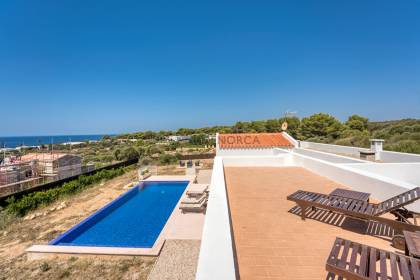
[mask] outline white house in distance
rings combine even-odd
[[[182,141],[189,141],[191,138],[191,136],[185,135],[171,135],[173,136],[168,136],[167,139],[169,141],[179,142]]]

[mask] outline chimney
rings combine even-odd
[[[383,146],[384,140],[382,139],[370,139],[371,147],[371,151],[375,152],[375,160],[378,161],[382,158],[380,158],[381,153],[383,150]]]

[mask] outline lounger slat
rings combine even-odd
[[[359,274],[363,276],[367,276],[366,273],[367,273],[368,257],[368,247],[364,245],[362,245],[362,249],[360,261]]]
[[[359,243],[358,245],[357,243],[353,245],[351,257],[349,263],[349,271],[351,272],[355,272],[356,267],[357,255],[359,251]]]
[[[340,250],[342,239],[338,238],[337,237],[333,247],[327,260],[328,263],[335,266],[337,263],[338,259],[338,255]]]
[[[376,274],[377,276],[376,269],[377,253],[376,248],[371,247],[370,249],[369,268],[369,278],[373,280],[375,280],[377,279]]]
[[[413,278],[416,280],[420,280],[420,276],[419,261],[415,259],[411,259],[411,270],[413,274]]]
[[[362,208],[363,208],[361,212],[370,215],[371,211],[372,213],[373,205],[369,203],[365,203]]]
[[[383,280],[388,280],[387,273],[387,269],[386,260],[387,262],[386,253],[384,251],[380,251],[379,255],[380,259],[380,279]]]
[[[396,256],[395,254],[390,254],[390,269],[392,280],[397,280],[399,279],[398,272]]]
[[[346,267],[347,259],[351,242],[347,240],[345,240],[344,247],[340,260],[338,264],[339,267],[344,268]]]
[[[354,211],[356,205],[357,206],[359,205],[356,200],[353,200],[349,205],[347,208],[347,210],[352,211]]]
[[[362,202],[357,202],[354,206],[352,210],[352,211],[356,212],[361,213],[364,211],[363,208],[367,207],[365,206],[366,202],[360,203]]]
[[[402,276],[404,280],[411,280],[411,276],[410,275],[408,266],[406,258],[402,257],[399,257],[400,265],[400,271]]]
[[[333,201],[331,205],[333,207],[338,207],[336,206],[340,204],[340,199],[338,198],[337,198],[334,200]]]
[[[340,198],[340,202],[337,206],[338,208],[345,209],[347,205],[347,199],[343,199],[345,198],[341,199]]]

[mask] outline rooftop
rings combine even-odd
[[[288,196],[299,190],[310,191],[327,195],[335,189],[340,188],[369,193],[372,202],[383,201],[412,189],[420,185],[420,155],[387,151],[377,146],[365,148],[323,144],[295,140],[286,133],[268,134],[249,134],[219,134],[216,145],[217,154],[214,163],[209,198],[203,232],[196,278],[200,280],[221,279],[338,279],[326,272],[326,262],[337,237],[400,254],[405,253],[392,246],[392,238],[396,229],[378,223],[394,221],[395,217],[387,212],[374,222],[363,222],[328,210],[312,209],[307,213],[306,221],[301,219],[301,210],[294,202],[287,200]],[[375,162],[368,161],[360,157],[360,151],[375,150]],[[418,200],[406,206],[411,212],[420,213],[420,203]],[[407,225],[406,229],[420,230],[420,226]],[[350,204],[339,204],[350,207],[356,205],[354,201]]]
[[[390,237],[379,238],[365,233],[367,229],[366,224],[341,216],[318,211],[311,214],[309,219],[302,221],[293,202],[287,201],[286,197],[299,189],[324,193],[328,193],[338,187],[347,187],[300,167],[226,167],[225,171],[227,191],[232,222],[234,245],[236,253],[238,270],[241,279],[326,279],[325,264],[333,243],[337,236],[352,240],[379,248],[395,251],[390,245]]]

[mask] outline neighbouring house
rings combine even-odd
[[[167,139],[169,141],[179,142],[182,141],[189,141],[191,138],[191,136],[185,135],[171,135],[173,136],[168,136]]]
[[[36,176],[36,170],[35,165],[31,162],[22,162],[18,161],[20,162],[15,162],[3,165],[0,166],[0,186],[5,185],[11,184],[15,183],[19,181],[23,181],[27,180]]]
[[[33,161],[36,163],[39,175],[50,179],[57,180],[76,175],[81,174],[82,170],[82,158],[77,155],[68,154],[64,153],[30,153],[21,157],[21,161]]]

